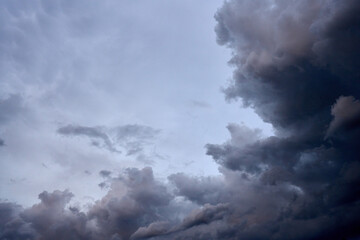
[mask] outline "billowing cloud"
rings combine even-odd
[[[239,1],[234,0],[225,3],[216,15],[218,42],[231,48],[233,52],[231,63],[235,68],[233,82],[224,91],[228,99],[241,99],[245,105],[253,107],[262,118],[273,125],[276,131],[276,136],[265,138],[256,138],[245,146],[239,142],[231,129],[231,140],[223,144],[207,144],[207,153],[223,166],[238,174],[243,174],[245,180],[253,183],[244,195],[251,196],[254,187],[260,190],[252,196],[256,209],[250,216],[257,216],[257,220],[250,225],[248,221],[245,229],[239,231],[234,235],[243,236],[247,232],[257,239],[333,239],[356,236],[358,220],[354,215],[348,213],[348,208],[358,213],[359,209],[356,203],[360,196],[355,187],[359,182],[360,178],[355,176],[359,153],[357,140],[360,136],[358,123],[359,75],[359,29],[360,18],[358,14],[360,6],[355,0],[346,3],[335,1]],[[265,202],[274,201],[274,205],[265,206],[256,200],[260,198]],[[275,191],[279,193],[266,197],[264,192]],[[251,139],[249,133],[242,132],[243,139]],[[263,217],[259,210],[263,212],[273,212]],[[345,218],[348,223],[335,224]],[[330,135],[337,130],[342,132],[338,134]],[[262,229],[257,233],[252,231],[258,228]],[[351,125],[351,131],[345,129]]]
[[[160,222],[154,222],[149,225],[150,226],[144,227],[140,227],[133,235],[132,233],[131,239],[145,239],[149,238],[163,235],[168,233],[170,228],[170,226],[169,222],[166,222],[162,221]]]
[[[69,202],[74,195],[68,191],[56,191],[49,193],[45,191],[39,195],[40,203],[23,210],[20,206],[10,203],[1,203],[0,208],[1,219],[0,232],[1,239],[95,239],[128,239],[139,227],[148,225],[155,221],[161,220],[166,215],[162,216],[161,211],[168,206],[173,197],[168,192],[165,186],[155,180],[151,168],[145,168],[141,170],[135,169],[128,169],[124,174],[112,179],[111,188],[105,196],[91,207],[87,213],[82,212],[78,208],[70,206]]]
[[[334,118],[331,122],[328,130],[327,131],[327,137],[328,137],[341,128],[344,129],[350,130],[358,128],[360,124],[360,104],[359,100],[353,99],[355,98],[351,96],[345,97],[341,96],[332,107],[331,112]]]

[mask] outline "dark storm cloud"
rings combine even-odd
[[[93,206],[93,208],[88,212],[89,219],[95,219],[102,234],[102,239],[107,239],[111,236],[115,237],[115,233],[117,233],[121,239],[128,239],[139,227],[147,225],[155,221],[159,221],[161,210],[167,207],[172,198],[172,197],[167,191],[166,187],[156,181],[153,176],[151,168],[145,168],[141,170],[135,169],[129,169],[125,176],[121,176],[113,180],[110,191],[108,193],[103,199]]]
[[[168,222],[164,221],[160,222],[155,222],[146,227],[140,227],[131,237],[131,239],[146,239],[154,237],[169,239],[173,239],[174,236],[177,239],[183,239],[193,238],[192,233],[193,229],[199,226],[205,226],[217,221],[221,220],[227,216],[228,208],[226,204],[219,204],[215,206],[209,204],[205,204],[202,208],[192,211],[180,224],[173,226]]]
[[[123,147],[126,151],[126,155],[139,155],[143,152],[144,148],[160,131],[152,128],[148,126],[133,124],[126,125],[117,127],[111,129],[107,129],[102,127],[90,127],[74,125],[68,125],[60,128],[56,131],[60,134],[68,136],[82,136],[89,137],[92,141],[92,145],[98,147],[102,148],[103,147],[112,152],[120,153],[117,147]]]
[[[144,227],[140,227],[131,237],[131,239],[147,239],[153,237],[160,236],[168,233],[171,226],[168,222],[160,221],[162,222],[154,222],[149,225],[150,226]]]
[[[222,8],[216,15],[218,22],[217,30],[219,42],[233,48],[234,58],[230,61],[236,68],[232,85],[225,90],[228,99],[239,98],[247,105],[253,106],[263,119],[278,128],[295,129],[302,129],[301,134],[323,134],[323,124],[330,121],[329,107],[342,95],[351,95],[359,99],[359,87],[356,83],[359,75],[357,70],[360,66],[358,59],[359,47],[357,43],[360,37],[357,28],[359,21],[358,13],[359,7],[356,1],[341,2],[335,1],[273,1],[231,1]]]
[[[206,203],[210,203],[214,204],[219,202],[219,198],[224,187],[223,183],[219,178],[215,177],[190,177],[182,173],[177,173],[179,174],[174,174],[169,177],[170,182],[177,186],[175,191],[176,195],[182,196],[191,201],[201,205]]]
[[[202,209],[197,210],[193,212],[186,218],[185,218],[180,227],[184,229],[188,229],[196,226],[206,224],[206,225],[214,221],[223,219],[227,214],[228,210],[229,210],[226,204],[219,204],[215,206],[209,204],[205,204]]]
[[[5,146],[5,141],[4,140],[0,138],[0,147]]]
[[[17,240],[24,239],[35,239],[36,233],[32,228],[29,223],[26,223],[19,215],[23,210],[21,206],[11,203],[0,203],[0,235],[1,239]]]
[[[350,96],[347,97],[341,96],[332,107],[331,112],[333,116],[333,120],[331,122],[328,130],[327,131],[327,137],[331,136],[333,134],[337,131],[341,129],[347,128],[354,129],[358,127],[359,127],[360,121],[360,104],[359,100],[354,99],[354,97]]]
[[[10,203],[1,203],[0,206],[0,239],[50,239],[54,240],[61,239],[92,239],[96,240],[105,239],[128,239],[139,227],[148,225],[164,218],[167,214],[161,214],[163,210],[168,206],[173,197],[168,192],[165,186],[155,180],[151,168],[145,168],[141,170],[135,169],[128,169],[124,174],[112,179],[111,187],[108,193],[99,201],[92,206],[86,214],[75,207],[68,206],[73,194],[68,191],[55,191],[52,193],[44,192],[39,195],[40,203],[24,210],[20,206]]]
[[[231,63],[235,68],[233,82],[224,91],[228,99],[241,99],[245,105],[253,107],[263,120],[272,124],[276,130],[277,136],[262,138],[244,131],[234,135],[234,129],[228,128],[231,134],[231,140],[223,144],[207,144],[207,151],[217,162],[249,182],[245,199],[258,187],[258,193],[254,193],[247,205],[253,205],[257,209],[247,216],[238,219],[246,219],[246,223],[235,223],[239,228],[228,236],[254,239],[335,239],[353,237],[360,234],[356,226],[360,223],[356,215],[360,210],[357,202],[360,196],[359,148],[360,130],[359,125],[360,72],[359,49],[360,31],[360,5],[358,1],[239,1],[234,0],[225,3],[216,15],[218,42],[231,48],[233,52]],[[240,204],[231,205],[234,210],[232,216],[237,218],[236,213]],[[229,184],[229,191],[236,191],[236,185]],[[243,136],[243,140],[237,140],[237,136]],[[264,202],[274,202],[267,206]],[[228,198],[229,203],[235,198]],[[269,212],[265,217],[262,212]]]

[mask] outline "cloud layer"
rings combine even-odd
[[[264,121],[272,124],[276,132],[276,136],[264,137],[259,129],[250,129],[243,125],[229,124],[230,139],[223,144],[206,144],[207,153],[219,164],[221,176],[191,176],[181,173],[169,175],[167,183],[155,178],[151,168],[130,168],[117,176],[106,170],[99,172],[109,186],[108,193],[85,210],[69,205],[73,194],[68,191],[43,192],[39,195],[40,203],[25,209],[15,203],[3,202],[0,206],[0,239],[75,239],[199,239],[253,239],[357,239],[360,235],[360,186],[360,60],[360,1],[315,0],[295,1],[229,0],[216,12],[218,43],[231,49],[234,57],[229,61],[235,68],[232,82],[224,91],[227,99],[240,99],[245,106],[252,107]],[[141,149],[143,142],[157,134],[157,130],[139,125],[124,125],[113,130],[114,136],[99,127],[92,127],[68,125],[58,129],[58,133],[68,136],[80,136],[102,141],[100,146],[112,151],[118,151],[112,139],[123,143],[129,155]],[[8,109],[8,105],[21,106],[17,97],[11,96],[0,105],[0,111],[6,113],[0,120],[0,124],[17,112]]]

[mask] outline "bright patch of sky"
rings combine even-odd
[[[243,124],[251,128],[261,128],[265,137],[272,134],[271,126],[262,122],[251,109],[242,109],[239,103],[227,103],[220,89],[232,75],[232,68],[226,64],[231,56],[230,52],[216,44],[214,12],[223,4],[220,0],[202,0],[196,1],[184,0],[168,1],[162,0],[82,1],[6,1],[5,7],[0,10],[1,29],[0,46],[0,111],[5,116],[0,118],[0,138],[4,144],[0,149],[0,197],[28,206],[37,201],[37,194],[45,190],[68,189],[75,194],[75,201],[85,202],[98,199],[106,192],[97,185],[103,181],[99,173],[103,169],[115,174],[129,167],[152,166],[156,176],[165,179],[171,173],[182,172],[192,175],[218,175],[218,166],[205,152],[205,143],[222,143],[230,137],[225,127],[229,123]],[[12,104],[16,107],[10,111],[7,107]]]

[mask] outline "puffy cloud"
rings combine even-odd
[[[233,50],[233,58],[231,62],[236,68],[233,82],[225,91],[227,98],[231,99],[240,97],[245,104],[253,106],[256,112],[266,121],[271,123],[275,127],[290,130],[302,129],[302,134],[323,134],[321,126],[330,120],[329,108],[339,96],[351,93],[357,98],[359,87],[354,83],[359,65],[356,57],[359,50],[357,28],[359,20],[356,13],[359,7],[357,1],[352,1],[345,3],[330,0],[323,1],[228,1],[216,15],[218,22],[216,29],[220,43],[225,44]]]
[[[0,239],[110,239],[127,239],[140,228],[166,217],[161,211],[168,206],[173,197],[168,192],[165,186],[153,178],[152,168],[145,168],[141,170],[135,169],[128,169],[124,174],[112,179],[110,190],[103,198],[90,207],[88,212],[83,212],[69,204],[73,194],[66,190],[62,191],[57,190],[51,193],[45,191],[38,196],[41,202],[27,209],[23,209],[19,206],[11,203],[1,203],[0,208],[1,219],[0,230]]]
[[[239,188],[234,184],[229,184],[229,177],[225,178],[228,184],[228,191],[243,192],[245,196],[239,196],[237,204],[232,205],[235,219],[240,208],[240,199],[247,199],[244,206],[255,206],[255,211],[240,219],[247,220],[245,225],[234,224],[240,228],[230,235],[252,239],[300,239],[353,237],[360,234],[356,229],[358,221],[354,214],[346,218],[348,208],[358,213],[359,209],[356,203],[360,196],[356,186],[360,180],[356,175],[359,152],[358,147],[359,129],[358,125],[359,73],[359,25],[360,19],[358,14],[360,7],[357,1],[341,2],[328,0],[322,1],[240,1],[234,0],[226,2],[216,15],[218,42],[231,48],[233,52],[231,63],[235,68],[233,82],[224,91],[228,99],[241,99],[245,105],[253,107],[262,118],[273,125],[276,131],[276,136],[261,138],[244,130],[234,135],[234,129],[228,128],[232,138],[224,144],[207,144],[207,153],[226,169],[225,176],[229,175],[229,170],[240,176],[249,183]],[[227,198],[230,203],[238,197]],[[346,222],[336,225],[342,219],[346,219]],[[340,133],[332,134],[342,128]]]
[[[110,189],[106,196],[92,207],[88,213],[89,217],[97,222],[99,233],[103,238],[108,238],[112,236],[116,233],[120,235],[121,238],[128,239],[138,228],[160,220],[159,212],[167,206],[173,197],[167,192],[167,188],[155,180],[151,168],[145,168],[141,170],[135,169],[128,169],[125,175],[113,179]]]
[[[168,177],[171,183],[175,185],[176,189],[175,191],[176,195],[185,197],[187,199],[200,205],[204,204],[209,203],[215,204],[219,202],[219,198],[223,189],[224,184],[221,178],[217,177],[190,177],[182,173],[172,174]]]

